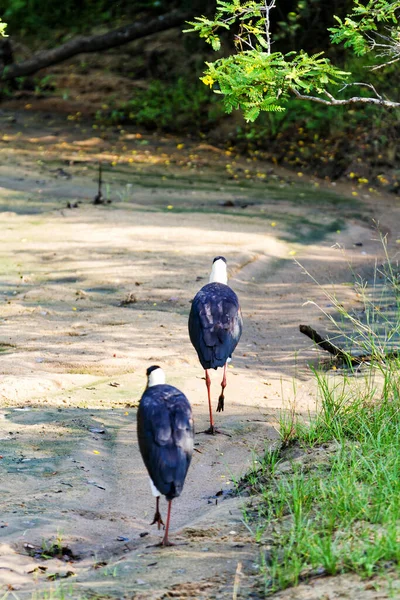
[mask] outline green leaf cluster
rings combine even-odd
[[[7,26],[7,24],[2,22],[0,18],[0,36],[7,37],[6,33],[5,35],[5,30]]]
[[[265,3],[234,0],[228,2],[217,0],[217,11],[214,20],[204,17],[198,17],[191,23],[192,29],[185,31],[195,31],[216,50],[220,50],[221,42],[218,32],[221,28],[228,29],[235,23],[239,30],[235,37],[236,54],[206,63],[207,67],[201,80],[212,88],[216,94],[223,94],[225,110],[229,113],[236,109],[242,109],[246,121],[251,122],[257,119],[261,111],[282,112],[291,92],[296,91],[302,94],[314,92],[319,94],[323,93],[328,84],[336,84],[346,79],[348,74],[334,66],[320,53],[310,56],[304,51],[287,53],[271,52],[268,17],[269,13]]]
[[[251,50],[232,55],[226,58],[222,58],[212,63],[206,63],[208,67],[201,81],[214,87],[215,92],[224,96],[225,111],[229,113],[236,109],[243,109],[245,121],[252,122],[257,118],[261,111],[284,111],[286,103],[292,90],[296,89],[303,93],[323,93],[325,86],[330,83],[336,84],[347,77],[347,73],[339,70],[330,63],[328,59],[318,54],[311,56],[304,52],[292,52],[285,55],[279,52],[270,54],[256,50]]]
[[[221,41],[217,31],[221,28],[228,31],[235,23],[239,23],[239,32],[235,39],[235,44],[242,47],[244,37],[253,36],[261,47],[266,48],[265,35],[265,19],[263,13],[264,4],[254,0],[242,2],[239,0],[233,0],[229,3],[222,0],[217,0],[216,5],[216,13],[214,19],[210,19],[206,17],[195,17],[195,20],[188,23],[193,27],[183,32],[196,32],[217,51],[221,46]]]
[[[393,39],[398,41],[400,31],[398,27],[392,27],[397,25],[400,11],[400,0],[391,1],[385,0],[370,0],[366,3],[359,0],[355,0],[354,3],[353,11],[343,20],[336,16],[334,17],[339,25],[328,30],[331,32],[331,41],[334,43],[343,43],[345,48],[351,47],[357,56],[365,55],[373,46],[373,41],[369,35],[379,31],[379,24],[391,24],[392,28],[385,31],[385,34]]]
[[[229,113],[236,109],[242,109],[246,121],[254,121],[262,111],[284,111],[290,94],[319,101],[324,94],[331,101],[329,86],[345,81],[352,74],[342,71],[319,53],[310,56],[304,51],[286,53],[272,52],[272,36],[270,28],[270,11],[277,6],[275,0],[256,1],[218,0],[215,18],[198,17],[190,23],[193,28],[185,31],[195,31],[218,51],[221,47],[220,31],[228,30],[234,25],[234,41],[237,53],[206,63],[207,67],[201,80],[224,98],[225,110]],[[376,44],[382,55],[396,58],[387,64],[400,60],[400,32],[397,19],[400,9],[400,0],[354,0],[352,12],[343,20],[335,16],[339,26],[330,29],[332,43],[343,42],[345,47],[351,47],[356,55],[363,55],[372,50]],[[296,32],[297,13],[290,13],[290,26],[288,31]],[[371,34],[381,35],[382,25],[386,26],[383,43],[379,45]],[[305,2],[297,2],[298,11],[303,11],[307,8]]]

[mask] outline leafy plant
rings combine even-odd
[[[385,35],[379,32],[379,25],[390,23],[397,25],[400,8],[400,1],[376,0],[369,0],[366,4],[358,0],[354,0],[354,7],[352,12],[343,20],[336,16],[334,17],[340,26],[328,29],[331,33],[331,39],[333,43],[344,43],[345,48],[349,47],[353,49],[356,55],[364,55],[372,50],[376,49],[379,51],[385,48],[387,56],[392,52],[396,60],[400,60],[400,46],[398,36],[398,27],[388,28]],[[385,45],[376,39],[387,40]]]
[[[152,81],[147,89],[136,89],[133,96],[128,102],[106,112],[100,110],[95,117],[100,121],[117,122],[128,121],[145,127],[172,131],[184,128],[198,131],[199,127],[206,127],[215,122],[221,112],[215,102],[210,102],[210,98],[204,87],[197,83],[194,84],[180,77],[177,81],[170,83],[159,81]]]
[[[291,91],[294,87],[306,93],[322,93],[325,86],[330,83],[335,84],[347,77],[347,73],[340,71],[331,65],[328,59],[321,57],[322,53],[311,56],[304,52],[291,52],[284,55],[279,52],[269,54],[256,49],[242,52],[235,55],[217,60],[213,63],[206,63],[208,68],[201,80],[211,86],[217,82],[218,86],[215,92],[224,96],[225,112],[230,113],[234,109],[242,109],[247,122],[256,120],[261,111],[283,112]]]
[[[354,83],[350,85],[364,86],[373,90],[375,97],[354,97],[338,100],[332,96],[329,87],[349,79],[351,74],[340,69],[319,53],[310,56],[302,50],[286,53],[272,52],[272,41],[270,13],[276,6],[276,0],[255,1],[251,0],[218,0],[215,18],[199,17],[189,23],[193,28],[184,31],[189,32],[194,31],[217,51],[221,48],[220,31],[233,29],[235,53],[212,62],[206,62],[207,67],[201,80],[218,94],[224,95],[224,106],[228,113],[235,109],[242,109],[246,121],[254,121],[262,111],[283,111],[290,95],[294,95],[299,99],[310,100],[328,105],[368,102],[391,107],[400,106],[400,102],[391,102],[380,96],[372,84]],[[358,53],[362,54],[382,45],[368,36],[377,29],[377,22],[390,20],[397,26],[396,12],[399,7],[399,1],[393,2],[371,0],[366,6],[355,0],[354,14],[359,17],[358,21],[352,20],[351,15],[343,21],[338,18],[339,27],[331,29],[333,43],[344,41]],[[383,48],[387,54],[394,53],[393,62],[400,59],[399,29],[395,25],[390,32],[390,43]],[[295,31],[296,13],[293,19],[290,31]]]
[[[320,53],[310,56],[304,51],[287,53],[271,52],[270,11],[275,6],[275,2],[261,3],[252,1],[242,3],[238,0],[231,2],[217,1],[217,10],[214,21],[203,17],[197,17],[195,21],[191,22],[192,28],[185,32],[196,31],[216,50],[220,49],[221,41],[217,31],[221,28],[228,29],[234,25],[238,25],[239,31],[235,36],[236,54],[207,63],[207,68],[202,79],[203,83],[212,87],[216,84],[214,91],[218,94],[223,94],[225,109],[228,113],[235,109],[243,109],[245,121],[254,121],[262,111],[284,111],[290,92],[294,89],[307,93],[322,93],[328,84],[336,84],[347,78],[348,74],[334,66]]]

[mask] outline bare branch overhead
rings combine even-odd
[[[317,96],[305,95],[302,94],[297,90],[293,88],[291,90],[294,94],[299,100],[306,100],[326,105],[334,106],[335,105],[346,105],[359,103],[370,104],[375,104],[387,108],[400,108],[400,102],[396,102],[388,100],[382,98],[366,97],[355,96],[347,99],[335,99],[332,95],[327,93],[328,100]]]

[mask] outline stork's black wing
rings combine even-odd
[[[215,368],[224,366],[228,358],[230,358],[238,343],[242,332],[242,319],[238,297],[229,286],[219,283],[211,283],[204,286],[196,295],[192,303],[189,319],[189,337],[198,354],[200,362],[204,369]]]
[[[145,465],[156,488],[169,500],[180,495],[192,456],[194,432],[191,407],[185,395],[173,386],[164,384],[150,387],[144,392],[139,405],[137,416],[137,429],[139,446]]]

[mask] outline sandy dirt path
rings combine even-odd
[[[238,598],[263,597],[257,586],[258,550],[241,517],[246,499],[225,497],[263,449],[278,441],[279,411],[293,404],[304,415],[315,407],[315,389],[308,364],[317,362],[319,353],[297,329],[301,322],[324,326],[317,308],[303,304],[310,299],[327,306],[323,292],[292,259],[296,258],[322,285],[334,283],[351,303],[349,265],[368,274],[382,250],[370,222],[386,205],[375,208],[373,199],[357,200],[312,183],[295,186],[287,174],[272,174],[269,183],[232,179],[225,163],[197,167],[158,160],[157,141],[151,140],[142,159],[105,168],[106,191],[113,203],[93,207],[98,154],[117,152],[120,139],[82,144],[93,139],[81,130],[65,133],[59,121],[41,123],[39,116],[26,121],[18,114],[16,122],[10,121],[0,169],[1,240],[0,253],[0,347],[1,351],[0,422],[2,494],[0,520],[0,590],[14,592],[18,598],[53,597],[61,580],[67,597],[128,598],[231,598],[238,562],[243,570]],[[186,331],[190,300],[207,280],[213,256],[227,256],[231,285],[241,299],[245,330],[228,373],[225,412],[217,415],[217,424],[232,437],[197,435],[194,456],[182,496],[173,503],[172,535],[179,545],[167,551],[154,547],[162,534],[149,525],[155,507],[138,449],[135,430],[136,406],[145,385],[145,368],[154,363],[164,367],[168,382],[180,388],[192,402],[197,431],[207,426],[206,390],[202,372]],[[215,404],[221,371],[212,375]],[[124,141],[128,154],[137,140],[134,136]],[[49,557],[60,546],[65,559]]]

